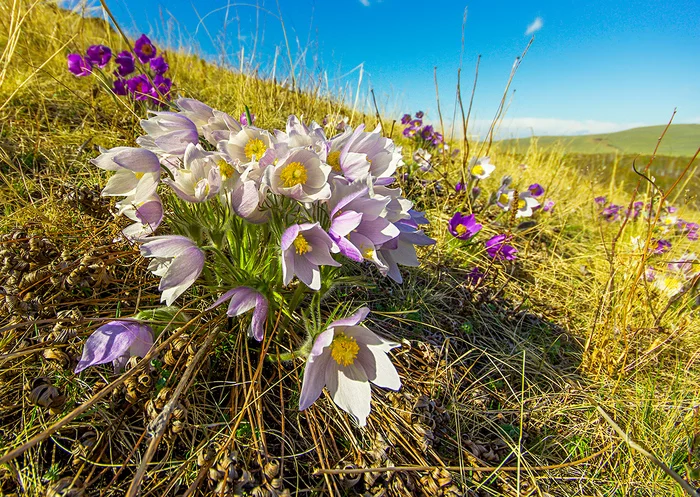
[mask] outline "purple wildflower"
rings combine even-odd
[[[166,73],[169,69],[169,65],[164,59],[162,55],[161,56],[150,59],[150,67],[153,72],[157,75],[162,75]]]
[[[162,100],[170,100],[170,92],[172,85],[171,78],[166,78],[161,75],[156,75],[153,79],[153,83],[154,85],[151,90],[150,95],[152,99],[158,102]]]
[[[134,57],[132,53],[128,51],[122,51],[114,59],[118,66],[116,71],[120,77],[126,76],[134,72],[135,68],[135,62]]]
[[[312,290],[319,290],[321,285],[320,271],[319,266],[323,265],[334,266],[341,266],[332,257],[330,251],[334,244],[333,241],[318,223],[307,223],[299,225],[293,225],[285,230],[281,238],[283,282],[287,286],[295,275]]]
[[[474,199],[478,198],[482,191],[480,187],[476,186],[473,186],[471,194],[473,199]]]
[[[476,222],[476,218],[474,214],[466,215],[459,213],[455,213],[449,222],[449,231],[454,237],[462,240],[466,240],[471,238],[482,229],[482,225]]]
[[[420,119],[415,119],[410,122],[410,126],[416,128],[420,128],[422,125],[422,120]]]
[[[415,136],[418,130],[414,127],[408,127],[403,130],[403,135],[409,138],[411,138]]]
[[[652,252],[655,254],[662,254],[669,251],[670,250],[672,245],[671,244],[668,240],[662,239],[657,239],[659,240],[655,240],[656,245],[657,246],[653,248]]]
[[[401,124],[405,125],[409,123],[411,120],[411,115],[409,114],[404,114],[401,119]]]
[[[88,367],[109,362],[113,362],[116,373],[125,365],[129,357],[135,356],[144,357],[153,345],[153,330],[147,325],[132,321],[111,321],[100,327],[92,333],[85,343],[81,358],[75,370],[76,374]]]
[[[442,134],[436,131],[433,135],[432,139],[432,143],[434,146],[438,146],[443,143],[444,143],[444,138]]]
[[[73,74],[78,77],[82,77],[87,76],[91,74],[91,65],[89,61],[88,61],[78,54],[69,54],[67,58],[67,62],[69,71]]]
[[[550,212],[553,210],[555,203],[553,200],[549,199],[547,200],[546,200],[542,208],[543,212]]]
[[[616,221],[620,219],[620,214],[622,210],[622,206],[614,204],[609,204],[611,205],[606,206],[601,213],[601,215],[605,220],[610,221]]]
[[[544,188],[538,183],[534,183],[529,186],[528,189],[532,197],[538,197],[544,194]]]
[[[232,317],[241,315],[254,308],[249,330],[249,336],[253,337],[258,341],[262,341],[264,334],[264,329],[268,311],[268,300],[261,293],[254,289],[246,286],[240,286],[225,293],[211,306],[207,310],[213,309],[227,300],[230,300],[227,312],[227,316]]]
[[[595,203],[601,206],[605,205],[607,202],[607,198],[604,196],[599,196],[594,198]]]
[[[507,244],[509,237],[504,234],[499,234],[486,241],[485,245],[487,253],[491,258],[498,260],[509,260],[507,261],[515,260],[517,251],[513,246]]]
[[[114,94],[122,96],[127,95],[128,91],[126,80],[123,78],[119,77],[114,80],[113,85],[113,90]]]
[[[135,52],[141,63],[146,63],[150,60],[156,56],[157,52],[156,48],[151,42],[149,38],[145,34],[141,34],[143,35],[135,41],[134,48]]]
[[[140,74],[126,81],[126,83],[129,90],[134,96],[135,100],[146,100],[152,97],[153,86],[145,74]]]
[[[471,269],[469,273],[467,273],[466,278],[467,282],[472,285],[476,285],[485,278],[485,274],[477,265]]]
[[[247,115],[245,112],[241,113],[240,118],[239,120],[242,125],[246,126],[250,125],[254,125],[256,120],[256,115],[251,113],[251,117],[252,123],[248,123],[248,120]]]
[[[464,184],[460,181],[455,184],[455,191],[458,193],[464,190],[465,187]]]
[[[421,131],[421,136],[424,140],[428,141],[432,139],[433,133],[433,127],[430,125],[426,125]]]
[[[87,49],[86,54],[86,59],[89,64],[96,66],[100,68],[104,68],[110,60],[112,55],[111,49],[109,47],[102,45],[92,45]]]
[[[415,117],[419,119],[422,119],[424,115],[424,112],[422,111],[418,111],[417,113],[416,111]]]

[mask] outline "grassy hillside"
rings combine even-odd
[[[0,44],[8,45],[0,60],[0,207],[0,496],[124,496],[138,475],[143,495],[290,495],[467,497],[575,496],[682,496],[682,490],[661,468],[630,448],[599,412],[606,411],[625,432],[696,487],[700,462],[700,324],[697,277],[682,294],[668,297],[645,278],[648,265],[661,269],[687,252],[700,252],[699,244],[644,216],[626,223],[605,220],[593,198],[604,195],[617,204],[659,201],[654,186],[636,175],[597,174],[607,163],[591,163],[586,173],[558,147],[539,142],[515,155],[507,146],[488,151],[497,172],[477,183],[483,194],[473,199],[455,190],[469,156],[436,153],[434,169],[422,173],[411,160],[418,143],[403,138],[398,125],[390,137],[403,146],[405,165],[397,174],[397,184],[430,221],[425,230],[437,243],[419,250],[420,267],[402,267],[403,285],[382,278],[371,264],[348,265],[345,279],[316,306],[325,319],[340,305],[371,307],[369,327],[402,346],[390,352],[403,386],[396,392],[373,387],[372,412],[362,429],[324,393],[310,409],[298,411],[305,361],[285,354],[303,343],[313,301],[304,299],[305,309],[272,316],[263,344],[247,338],[247,321],[205,310],[215,297],[209,286],[197,283],[176,302],[191,319],[172,324],[154,316],[152,324],[165,328],[155,340],[158,359],[130,362],[123,374],[106,364],[73,373],[87,338],[103,322],[159,308],[159,282],[136,247],[119,237],[125,220],[113,217],[115,200],[99,196],[110,175],[90,163],[101,147],[134,146],[146,108],[109,94],[91,78],[77,79],[66,71],[66,55],[99,42],[121,49],[125,43],[102,20],[84,19],[45,2],[0,3]],[[176,91],[236,116],[248,105],[262,128],[284,128],[289,113],[320,122],[327,115],[347,115],[352,126],[376,126],[375,117],[354,115],[331,95],[291,90],[272,81],[230,71],[172,51],[167,54]],[[555,207],[522,220],[488,202],[505,175],[520,192],[538,182]],[[455,212],[473,213],[484,228],[471,240],[459,240],[446,229]],[[671,196],[679,217],[698,223],[700,212],[683,200],[689,171],[679,162],[673,174],[685,176]],[[487,256],[484,242],[495,234],[507,234],[518,255],[512,262]],[[638,245],[661,234],[674,240],[670,251],[653,256]],[[172,193],[161,191],[171,216]],[[285,322],[275,334],[271,323]],[[167,222],[156,233],[168,234]]]
[[[568,152],[582,154],[612,154],[629,155],[638,154],[651,155],[665,126],[659,125],[631,129],[613,133],[576,136],[543,136],[535,137],[538,146],[546,148],[559,144]],[[675,124],[670,127],[658,151],[659,155],[687,157],[692,157],[700,146],[700,124]],[[503,140],[499,143],[506,147],[513,147],[520,152],[524,152],[531,146],[532,138]]]

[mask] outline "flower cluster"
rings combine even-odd
[[[129,50],[122,51],[113,57],[112,49],[103,45],[92,45],[87,50],[85,56],[73,53],[67,56],[68,70],[77,77],[82,77],[98,73],[103,76],[105,83],[109,85],[114,94],[122,96],[130,95],[133,99],[146,102],[160,106],[171,98],[172,80],[165,76],[170,67],[162,55],[158,56],[158,50],[145,34],[135,41],[133,52]],[[112,59],[115,65],[110,76],[106,68]]]
[[[104,151],[92,163],[113,173],[101,194],[124,197],[117,204],[118,211],[134,222],[123,230],[123,236],[139,244],[142,255],[150,260],[148,269],[160,279],[161,301],[170,306],[197,281],[223,294],[208,309],[227,303],[227,315],[234,317],[252,312],[249,335],[262,341],[270,311],[286,308],[289,315],[307,291],[316,302],[335,283],[342,262],[366,263],[377,268],[380,274],[402,283],[399,266],[418,266],[416,247],[435,243],[419,228],[428,222],[399,189],[392,187],[394,173],[402,164],[401,150],[377,129],[368,132],[362,125],[354,129],[350,127],[328,139],[319,125],[302,123],[296,116],[289,116],[285,130],[268,131],[242,122],[197,100],[181,98],[174,102],[180,112],[155,112],[140,124],[146,133],[137,139],[138,148],[119,147]],[[401,384],[385,353],[397,345],[381,339],[359,324],[369,311],[365,309],[351,318],[337,320],[323,329],[309,329],[308,345],[297,354],[308,356],[300,409],[314,403],[325,383],[336,403],[363,424],[369,412],[369,382],[396,390]],[[153,236],[166,215],[172,234]],[[169,194],[172,211],[167,213],[160,196]],[[101,354],[101,361],[112,360],[116,353]]]
[[[647,267],[645,274],[647,281],[651,283],[662,294],[669,298],[676,296],[691,286],[693,281],[700,275],[700,261],[696,255],[692,253],[687,253],[676,260],[668,263],[664,270],[658,270],[652,266]]]
[[[442,134],[434,130],[433,126],[428,124],[423,123],[424,112],[418,111],[413,118],[410,114],[404,114],[401,120],[401,124],[404,125],[403,134],[404,136],[413,140],[416,144],[417,148],[413,155],[414,163],[418,165],[421,170],[425,172],[429,171],[432,167],[432,156],[437,151],[445,150],[449,147],[445,142]]]

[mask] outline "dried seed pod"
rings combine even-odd
[[[251,497],[273,497],[272,491],[269,489],[265,487],[261,486],[255,486],[250,493]]]
[[[51,348],[43,350],[43,357],[48,360],[57,362],[64,368],[68,368],[70,365],[71,359],[66,353],[59,349],[55,348]]]
[[[145,393],[150,392],[153,387],[154,381],[151,375],[146,373],[142,373],[144,374],[139,375],[137,381],[138,381],[137,390],[141,393]]]
[[[216,446],[210,443],[206,445],[200,450],[198,454],[197,461],[198,466],[202,466],[216,457]]]
[[[272,459],[264,465],[263,471],[266,481],[271,481],[279,475],[280,467],[279,461]]]
[[[52,385],[46,377],[39,377],[32,381],[32,389],[29,395],[29,399],[32,404],[49,409],[53,412],[58,410],[65,404],[65,396],[61,395],[57,388]]]
[[[283,489],[284,483],[282,478],[273,478],[270,482],[270,487],[271,487],[275,490],[279,491]]]
[[[338,477],[341,484],[345,489],[349,489],[356,485],[362,478],[362,474],[349,474],[341,473]],[[349,469],[356,469],[357,467],[355,464],[347,463],[343,465],[339,465],[339,468],[346,470]]]
[[[84,490],[82,487],[82,482],[79,478],[69,477],[64,477],[47,487],[45,497],[80,497],[84,494]]]

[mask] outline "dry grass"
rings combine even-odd
[[[16,1],[0,7],[0,42],[6,47],[0,60],[0,185],[3,306],[0,313],[0,453],[5,454],[63,419],[62,428],[0,468],[0,495],[41,495],[72,485],[90,495],[124,495],[138,470],[145,470],[141,495],[272,495],[276,493],[350,495],[541,495],[681,495],[681,490],[665,473],[626,446],[598,414],[599,405],[631,435],[683,476],[700,464],[700,433],[697,308],[676,304],[659,318],[666,302],[643,285],[631,286],[629,276],[644,262],[627,250],[609,251],[617,227],[600,222],[591,199],[602,191],[622,202],[632,193],[613,179],[605,186],[562,159],[564,151],[532,147],[525,158],[495,149],[491,160],[522,185],[539,181],[557,203],[555,211],[524,231],[512,227],[521,256],[515,266],[491,266],[486,281],[476,288],[465,283],[465,274],[484,255],[455,243],[443,227],[461,201],[453,194],[406,183],[407,195],[427,210],[436,246],[423,253],[423,267],[409,272],[402,286],[379,280],[371,287],[338,288],[324,305],[367,302],[373,310],[372,328],[405,343],[393,356],[405,386],[397,393],[374,391],[373,413],[366,429],[359,430],[327,397],[302,414],[296,410],[303,363],[267,359],[295,347],[303,336],[300,325],[279,323],[260,346],[246,340],[235,322],[203,316],[203,299],[195,291],[178,318],[159,336],[156,361],[132,364],[125,375],[112,375],[107,368],[94,368],[78,377],[72,373],[84,339],[104,320],[157,306],[157,287],[134,247],[112,241],[120,228],[98,191],[106,179],[87,163],[100,147],[134,144],[140,118],[86,80],[77,80],[65,72],[65,52],[99,42],[120,46],[118,36],[101,21],[65,13],[50,4]],[[249,104],[263,127],[281,127],[290,112],[320,121],[325,114],[351,113],[333,100],[218,68],[195,57],[170,53],[169,60],[179,91],[237,115]],[[181,388],[160,444],[153,444],[147,426]],[[336,475],[328,470],[378,468],[415,465],[422,469]],[[622,235],[626,239],[645,228],[634,224]],[[699,219],[688,206],[682,217]],[[456,167],[447,170],[448,178],[456,178]]]

